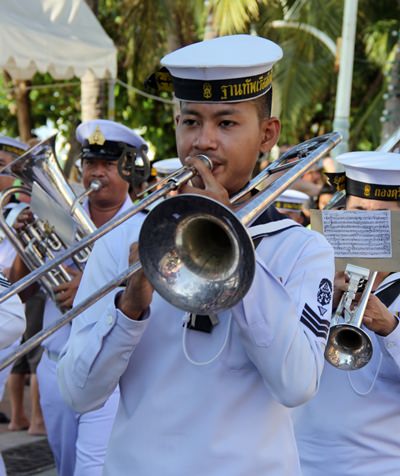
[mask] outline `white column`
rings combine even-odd
[[[349,126],[350,124],[349,120],[351,99],[352,82],[354,55],[354,50],[357,16],[358,0],[345,0],[342,30],[342,42],[340,52],[340,63],[337,87],[335,113],[333,129],[341,133],[343,137],[343,141],[332,151],[332,156],[335,157],[340,154],[348,151]],[[338,171],[338,165],[336,162],[335,166]]]

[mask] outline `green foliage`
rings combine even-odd
[[[159,60],[166,52],[202,39],[210,19],[214,32],[218,35],[247,32],[253,32],[278,42],[284,50],[284,58],[274,68],[275,97],[280,103],[280,117],[283,123],[281,143],[295,144],[310,136],[331,130],[334,116],[337,76],[334,57],[320,41],[300,28],[277,28],[272,24],[275,19],[310,25],[322,31],[335,41],[341,34],[344,1],[339,0],[174,0],[98,0],[98,18],[118,49],[118,78],[129,87],[115,86],[115,119],[142,132],[145,139],[154,144],[157,159],[175,156],[174,115],[172,105],[147,98],[136,91],[144,89],[144,80],[159,67]],[[386,77],[395,49],[397,38],[392,33],[400,28],[400,3],[393,0],[361,0],[359,4],[356,45],[353,80],[351,120],[351,148],[374,148],[379,144],[381,125],[379,120],[383,106],[383,94],[387,86]],[[80,87],[77,78],[64,87],[53,88],[55,80],[48,75],[36,75],[32,80],[31,100],[33,126],[38,127],[50,120],[69,138],[80,120]],[[15,104],[11,91],[12,83],[0,74],[0,132],[17,136]]]

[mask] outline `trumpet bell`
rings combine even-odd
[[[254,247],[251,239],[239,219],[228,208],[213,200],[197,195],[186,194],[170,198],[162,202],[150,212],[143,224],[139,238],[139,253],[142,266],[148,279],[159,294],[171,304],[181,309],[199,314],[206,314],[231,307],[246,294],[252,282],[255,269]]]
[[[362,368],[370,361],[373,352],[373,348],[371,340],[367,333],[357,326],[349,324],[339,324],[331,327],[328,343],[325,350],[325,358],[330,364],[341,370],[356,370]]]

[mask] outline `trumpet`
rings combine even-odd
[[[339,369],[346,370],[356,370],[361,368],[369,362],[372,356],[373,350],[371,339],[368,335],[361,327],[363,318],[368,301],[377,275],[377,271],[371,272],[368,269],[350,264],[346,266],[345,274],[349,277],[348,289],[342,296],[331,322],[327,345],[325,349],[325,358],[330,364]],[[354,304],[356,293],[363,291],[357,305]]]
[[[74,307],[50,327],[41,331],[23,344],[13,353],[0,362],[0,370],[29,351],[115,288],[121,285],[142,267],[156,291],[175,306],[198,313],[208,313],[231,307],[245,295],[251,284],[255,268],[254,246],[246,228],[264,212],[283,191],[340,142],[341,136],[337,131],[304,142],[289,150],[250,181],[244,188],[231,198],[231,205],[235,204],[252,191],[257,190],[266,179],[281,172],[280,176],[256,194],[236,213],[212,199],[196,195],[180,195],[164,200],[153,208],[144,221],[142,230],[151,229],[150,235],[157,239],[150,245],[144,231],[139,235],[139,248],[140,262],[134,263],[108,283]],[[53,267],[61,263],[81,249],[90,245],[110,231],[193,178],[197,172],[193,167],[185,166],[172,174],[161,188],[153,192],[123,214],[115,217],[53,260],[25,277],[0,295],[0,302],[19,292]],[[205,156],[199,157],[212,169],[212,162]],[[207,242],[200,242],[199,237],[210,236]],[[192,284],[187,292],[188,275]],[[155,248],[160,248],[156,255]]]

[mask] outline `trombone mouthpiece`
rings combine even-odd
[[[209,157],[203,154],[199,154],[195,156],[204,162],[211,171],[213,169],[213,165],[211,159],[210,161]]]
[[[92,191],[98,191],[102,186],[101,182],[98,180],[94,180],[90,183],[89,188],[89,190]]]

